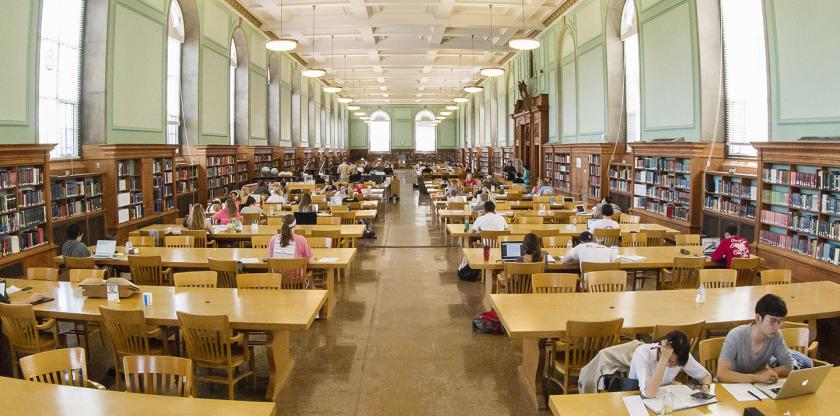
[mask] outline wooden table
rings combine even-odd
[[[279,225],[259,225],[255,231],[250,225],[243,225],[241,232],[221,231],[212,233],[213,239],[228,240],[245,240],[250,241],[252,236],[263,235],[261,236],[278,234]],[[354,240],[363,236],[365,229],[365,225],[361,224],[343,225],[308,225],[298,224],[295,229],[299,234],[310,235],[312,229],[325,230],[331,230],[340,229],[342,238],[351,240],[351,245],[355,246]],[[170,224],[153,224],[131,232],[128,235],[138,235],[142,232],[156,231],[165,233],[185,229],[182,225]]]
[[[368,220],[374,220],[379,212],[375,209],[363,209],[361,210],[354,210],[357,219]],[[285,211],[276,211],[265,214],[267,215],[265,216],[278,218],[284,216],[288,214],[293,214],[293,212],[287,210]],[[316,215],[319,217],[333,217],[334,215],[329,212],[320,212]]]
[[[237,416],[241,415],[272,416],[276,414],[275,404],[266,402],[240,401],[193,398],[185,398],[148,394],[132,393],[32,382],[0,376],[0,401],[6,403],[3,414],[9,416],[51,415],[74,414],[92,416],[111,416],[115,415],[132,416],[173,415],[200,415]]]
[[[683,416],[708,415],[725,416],[741,416],[746,407],[755,407],[766,415],[783,415],[787,410],[793,415],[822,416],[837,415],[836,399],[840,394],[840,368],[832,368],[824,383],[815,394],[801,396],[779,400],[770,400],[739,402],[720,384],[715,385],[715,394],[720,401],[711,405],[682,410],[674,413]],[[556,395],[550,397],[549,406],[553,414],[557,416],[576,416],[580,415],[597,416],[610,416],[627,414],[626,408],[623,403],[622,397],[637,394],[628,392],[611,393]],[[649,415],[655,414],[648,410]]]
[[[220,260],[233,260],[240,261],[247,258],[259,260],[257,263],[244,263],[245,270],[257,272],[263,272],[267,270],[267,263],[263,261],[267,256],[267,249],[239,248],[182,248],[142,247],[137,254],[148,256],[161,256],[162,266],[184,269],[207,269],[209,265],[207,259],[212,258]],[[328,319],[336,302],[335,291],[335,275],[337,269],[348,269],[356,254],[356,248],[312,248],[313,257],[308,264],[308,269],[320,269],[326,271],[326,283],[327,301],[324,307],[323,316]],[[128,258],[124,256],[119,258],[96,260],[96,265],[103,265],[121,267],[128,267]],[[63,256],[56,256],[54,262],[63,264]],[[337,261],[325,263],[321,260],[334,257]],[[125,253],[124,247],[118,247],[117,253]]]
[[[727,328],[752,321],[755,316],[754,307],[759,298],[768,293],[774,293],[784,298],[788,308],[788,319],[799,320],[828,318],[840,316],[840,284],[828,281],[813,282],[768,286],[751,286],[723,289],[706,289],[706,303],[700,304],[695,303],[696,290],[631,291],[612,293],[529,294],[518,295],[502,294],[490,294],[492,308],[496,310],[510,338],[522,339],[523,352],[520,370],[525,379],[535,405],[542,403],[542,368],[544,357],[544,349],[541,345],[545,339],[560,337],[565,330],[567,321],[599,321],[624,317],[623,329],[628,333],[650,333],[656,324],[682,324],[704,320],[709,328]]]
[[[587,230],[586,224],[510,224],[509,226],[510,234],[526,234],[534,230],[557,230],[557,235],[577,237],[582,232]],[[620,229],[622,233],[627,232],[643,232],[649,230],[664,230],[667,234],[671,235],[679,233],[679,231],[660,224],[649,223],[643,224],[621,224]],[[470,240],[479,238],[478,233],[474,233],[471,226],[469,230],[465,232],[462,224],[448,224],[446,227],[448,234],[454,237],[461,238],[463,247],[469,247]]]
[[[272,334],[267,349],[269,369],[269,383],[266,400],[274,400],[288,377],[294,365],[289,348],[289,331],[307,331],[327,299],[327,292],[323,290],[244,290],[216,288],[177,288],[165,286],[140,286],[141,291],[152,293],[153,305],[143,307],[141,297],[136,295],[111,304],[105,299],[84,298],[79,287],[70,283],[14,279],[8,279],[8,284],[20,287],[31,286],[33,291],[56,299],[50,302],[34,306],[35,316],[68,320],[97,321],[101,319],[99,309],[100,305],[126,310],[143,309],[147,321],[150,325],[179,326],[176,311],[182,311],[194,314],[217,315],[226,314],[233,329],[267,331]]]

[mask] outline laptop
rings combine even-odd
[[[755,387],[772,399],[776,400],[781,399],[815,393],[820,387],[833,366],[830,365],[816,367],[792,371],[785,380],[781,380],[773,384],[755,384]]]
[[[572,197],[564,197],[563,200],[563,202],[567,203],[572,202],[574,202],[574,198]]]
[[[501,252],[501,261],[513,261],[522,256],[522,248],[523,242],[500,242]]]
[[[592,229],[594,222],[598,221],[598,219],[589,218],[588,220],[587,218],[587,229]]]
[[[295,220],[298,225],[313,225],[317,224],[317,213],[313,212],[295,212],[294,214]]]
[[[94,259],[108,259],[113,258],[116,251],[116,240],[98,240],[96,246],[95,253],[91,257]]]
[[[584,208],[583,205],[576,205],[575,208],[577,212],[578,213],[582,213],[584,212]]]

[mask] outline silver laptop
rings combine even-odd
[[[91,257],[94,259],[108,259],[113,258],[116,251],[116,240],[98,240],[96,246],[95,253]]]
[[[522,256],[522,242],[500,242],[501,254],[501,260],[506,261],[513,261]]]
[[[831,365],[816,367],[792,371],[785,380],[781,380],[773,384],[755,384],[756,387],[770,398],[775,400],[815,393],[822,384],[832,367]]]

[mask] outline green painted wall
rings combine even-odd
[[[361,109],[357,111],[363,111],[368,115],[379,109],[386,111],[391,119],[391,150],[413,150],[415,146],[414,141],[414,118],[417,112],[424,109],[428,109],[437,114],[445,110],[444,105],[421,106],[417,105],[388,105],[382,106],[360,105]],[[437,149],[453,149],[458,148],[458,130],[457,119],[454,113],[462,111],[456,110],[452,115],[438,125],[437,134]],[[349,117],[349,133],[350,149],[368,149],[368,130],[366,124],[356,116],[351,113]]]
[[[36,143],[36,113],[37,101],[36,96],[38,19],[40,4],[39,0],[0,0],[0,51],[2,51],[3,63],[0,67],[0,126],[0,143]]]

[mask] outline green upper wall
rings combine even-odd
[[[364,111],[368,115],[377,110],[382,110],[388,113],[391,120],[391,150],[411,150],[415,149],[414,136],[414,122],[416,114],[422,110],[427,109],[438,115],[441,111],[445,111],[444,105],[430,105],[426,106],[416,105],[360,105],[360,111]],[[452,115],[438,125],[437,130],[437,149],[458,149],[457,119],[454,114],[461,110],[455,110]],[[357,116],[349,114],[349,143],[351,149],[368,149],[368,132],[367,125]]]
[[[36,118],[37,98],[36,88],[38,39],[37,41],[40,2],[36,0],[0,0],[0,50],[4,61],[0,66],[0,129],[0,143],[36,143]]]

